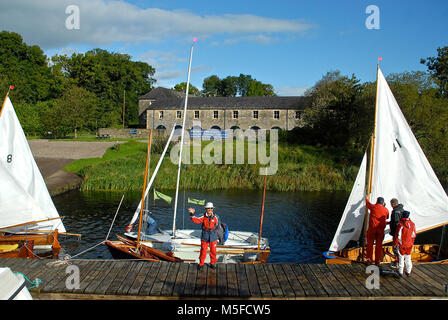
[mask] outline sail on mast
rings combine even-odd
[[[179,156],[178,163],[178,168],[176,188],[173,219],[172,236],[174,237],[176,236],[175,232],[176,228],[176,220],[178,200],[179,185],[180,179],[180,174],[182,158],[182,155],[184,139],[185,126],[187,114],[188,95],[189,91],[190,74],[194,45],[191,46],[187,80],[186,87],[185,100],[183,116],[182,130],[181,137]]]
[[[1,223],[2,227],[6,227],[22,223],[54,218],[58,218],[59,215],[54,205],[43,178],[38,168],[28,144],[27,140],[8,95],[7,95],[3,104],[0,116],[0,161],[2,164],[0,167],[0,184],[2,191],[2,205],[0,209]],[[28,230],[37,229],[53,230],[58,229],[59,232],[66,232],[65,227],[60,219],[36,223],[27,227]],[[9,202],[9,207],[5,204]],[[16,230],[6,230],[11,232]],[[14,199],[14,203],[10,202]]]
[[[377,72],[377,104],[375,120],[375,138],[373,164],[371,179],[371,193],[369,197],[373,200],[379,197],[383,197],[389,210],[392,210],[389,203],[390,199],[396,198],[403,204],[405,209],[411,213],[410,217],[415,223],[417,232],[428,230],[448,223],[448,197],[402,113],[379,67]],[[342,217],[329,250],[333,251],[342,250],[350,240],[358,240],[347,233],[344,237],[344,230],[354,229],[352,233],[362,229],[363,220],[359,218],[364,210],[359,211],[361,206],[365,207],[365,184],[366,166],[365,155]],[[392,240],[388,226],[385,232],[384,242]],[[358,219],[354,220],[354,211],[359,213]]]
[[[448,197],[402,113],[380,69],[378,69],[378,106],[375,154],[373,165],[374,171],[372,186],[372,199],[382,196],[388,205],[391,198],[396,198],[403,204],[405,209],[411,213],[410,217],[415,223],[417,232],[448,223]],[[385,241],[391,240],[391,236],[386,232]]]

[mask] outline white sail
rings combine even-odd
[[[365,204],[365,198],[366,166],[367,164],[366,155],[365,153],[350,195],[345,208],[341,219],[335,234],[329,249],[331,251],[338,251],[344,249],[347,244],[352,240],[356,241],[359,240],[363,225],[366,207]]]
[[[43,178],[37,166],[21,126],[9,97],[6,97],[1,111],[0,120],[0,162],[2,163],[0,167],[0,188],[1,192],[0,215],[0,225],[4,227],[41,220],[60,217],[54,205]],[[58,219],[30,225],[27,230],[36,229],[52,230],[57,229],[61,232],[66,232],[62,221]]]
[[[403,205],[405,210],[409,211],[411,220],[415,223],[417,231],[428,229],[448,222],[448,197],[445,192],[405,119],[380,69],[378,67],[378,76],[376,130],[373,170],[372,191],[370,200],[374,202],[380,196],[384,198],[388,208],[391,213],[390,198],[397,198]],[[385,235],[385,241],[392,239],[387,228]]]

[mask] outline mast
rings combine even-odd
[[[140,211],[139,224],[137,241],[137,245],[136,246],[138,250],[140,243],[142,221],[142,218],[143,212],[146,187],[146,183],[148,174],[148,169],[150,158],[151,141],[152,135],[152,130],[150,130],[149,133],[147,153],[147,156],[145,169],[144,182],[143,187],[142,198],[141,203],[142,203]]]
[[[262,206],[260,221],[259,235],[258,242],[258,250],[260,250],[260,246],[262,233],[262,229],[264,213],[265,197],[266,188],[267,176],[267,167],[266,169],[263,191]]]
[[[371,146],[369,166],[369,173],[366,197],[370,198],[371,190],[372,192],[373,174],[374,152],[375,148],[376,126],[377,122],[378,102],[379,88],[378,83],[379,63],[377,63],[377,71],[376,86],[377,84],[376,93],[375,112],[374,127],[373,134],[371,138]],[[367,235],[368,220],[368,210],[366,205],[365,213],[364,228],[363,254],[362,257],[364,262],[365,256],[365,251]]]
[[[180,177],[181,165],[182,157],[182,153],[184,141],[184,135],[186,119],[187,115],[186,113],[187,109],[188,97],[190,77],[192,58],[194,45],[191,46],[187,80],[186,86],[185,101],[183,114],[182,129],[180,147],[179,153],[178,168],[176,188],[175,201],[174,207],[173,222],[172,233],[172,237],[175,238],[176,222],[176,217],[178,201],[178,197]]]

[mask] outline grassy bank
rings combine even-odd
[[[276,191],[318,191],[351,190],[358,168],[348,162],[346,155],[334,150],[330,151],[310,146],[290,146],[286,144],[280,144],[278,151],[278,169],[276,174],[268,176],[267,190]],[[84,180],[81,189],[86,190],[116,190],[125,191],[142,189],[147,144],[134,141],[130,141],[119,146],[110,148],[102,158],[84,159],[78,160],[64,168],[81,176]],[[255,164],[247,164],[247,150],[250,146],[245,142],[245,164],[198,164],[182,165],[180,187],[192,190],[247,189],[262,189],[264,177],[259,174],[259,169],[265,165]],[[177,173],[177,164],[173,164],[168,152],[153,185],[159,189],[175,189]],[[151,155],[150,172],[152,173],[163,149],[162,144],[155,144]],[[206,148],[209,143],[203,142],[202,149]],[[189,152],[188,146],[183,152]],[[225,148],[222,157],[224,158]]]

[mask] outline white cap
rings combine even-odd
[[[206,203],[205,207],[206,209],[209,208],[214,208],[213,203],[211,202],[207,202],[209,203]]]

